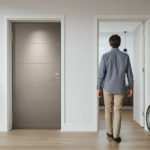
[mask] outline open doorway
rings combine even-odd
[[[98,74],[98,70],[100,62],[100,59],[103,53],[104,53],[111,50],[109,46],[109,37],[113,34],[117,34],[121,36],[121,46],[118,48],[123,52],[124,47],[131,50],[127,52],[130,58],[133,72],[134,80],[133,93],[132,98],[131,96],[129,100],[126,96],[124,102],[122,109],[129,109],[127,110],[133,113],[132,120],[136,121],[140,126],[147,130],[147,128],[145,120],[146,113],[146,109],[149,105],[149,99],[148,101],[149,94],[147,90],[149,86],[148,82],[147,81],[149,80],[147,76],[149,68],[148,65],[149,57],[148,59],[149,51],[149,46],[148,42],[149,36],[149,17],[144,16],[140,16],[140,18],[137,17],[139,16],[111,16],[103,15],[101,16],[95,16],[95,28],[98,29],[94,31],[97,36],[97,40],[95,43],[95,47],[97,51],[97,76]],[[97,119],[99,119],[99,114],[100,108],[104,110],[104,106],[103,101],[98,98],[97,99]],[[100,120],[97,120],[97,130],[99,130],[99,124]],[[128,87],[128,80],[126,77],[126,90]],[[124,31],[127,31],[126,36],[126,47],[125,44],[125,36]],[[147,74],[145,74],[145,69],[147,69]],[[119,25],[120,23],[120,26],[116,26]]]
[[[127,96],[127,91],[129,87],[128,78],[127,80],[127,75],[126,73],[125,80],[126,85],[125,88],[125,94],[122,107],[122,110],[127,110],[130,117],[133,116],[133,120],[135,120],[140,126],[144,127],[144,116],[143,116],[138,112],[143,112],[144,110],[144,94],[142,91],[144,87],[144,70],[140,70],[139,68],[144,68],[144,60],[143,62],[144,56],[144,46],[143,48],[144,42],[144,33],[143,35],[144,27],[144,23],[139,21],[134,22],[130,21],[109,21],[100,21],[99,24],[99,65],[103,54],[111,50],[109,43],[109,37],[110,37],[115,34],[119,35],[121,38],[121,44],[119,48],[120,51],[129,55],[133,74],[134,78],[134,87],[132,96],[130,97]],[[102,94],[101,98],[99,98],[99,106],[100,110],[104,110],[104,100],[103,91]],[[123,51],[126,47],[127,51]],[[141,93],[138,92],[141,91]],[[135,82],[136,79],[136,84]]]

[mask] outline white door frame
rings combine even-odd
[[[99,99],[96,94],[97,89],[98,68],[99,64],[98,58],[99,54],[98,51],[99,53],[99,21],[148,21],[148,24],[147,33],[145,33],[145,70],[145,103],[144,120],[144,129],[148,131],[148,129],[146,123],[146,119],[145,119],[147,107],[150,105],[150,91],[149,93],[150,85],[150,64],[150,44],[149,45],[150,37],[150,15],[95,15],[94,18],[94,90],[95,88],[94,97],[94,120],[96,127],[97,132],[98,130],[98,125],[99,103]]]
[[[12,22],[61,22],[61,131],[64,131],[64,115],[65,95],[65,82],[64,84],[65,78],[65,54],[65,49],[64,26],[64,15],[5,15],[4,18],[4,71],[4,83],[5,81],[4,88],[4,130],[2,131],[8,131],[12,129]]]

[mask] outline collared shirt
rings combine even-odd
[[[130,60],[129,55],[123,52],[122,52],[117,48],[112,48],[111,51],[108,52],[103,54],[101,60],[99,68],[97,86],[97,90],[100,90],[101,88],[102,83],[103,83],[103,87],[106,91],[107,92],[111,94],[123,94],[125,91],[125,75],[127,72],[127,76],[129,85],[129,89],[132,90],[133,90],[133,75]]]

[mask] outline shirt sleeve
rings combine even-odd
[[[127,70],[126,71],[129,85],[129,90],[133,90],[133,75],[131,65],[129,56],[128,55],[127,66]]]
[[[104,59],[104,55],[102,55],[101,61],[99,66],[98,77],[97,86],[97,90],[100,90],[101,88],[102,83],[105,77],[106,71],[106,67]]]

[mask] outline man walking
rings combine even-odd
[[[103,54],[101,60],[99,68],[98,76],[97,89],[97,96],[100,97],[101,93],[101,86],[103,81],[103,92],[104,96],[105,112],[105,119],[107,127],[107,136],[108,138],[112,138],[114,142],[118,142],[117,143],[121,141],[121,137],[119,137],[120,133],[121,123],[121,108],[122,106],[125,93],[125,74],[127,73],[128,80],[129,84],[129,88],[127,92],[128,97],[132,96],[133,84],[133,76],[129,55],[125,53],[120,51],[118,47],[119,47],[121,43],[121,37],[117,35],[113,35],[109,38],[109,42],[111,47],[111,51],[108,52]],[[112,122],[113,100],[114,102],[114,123],[112,123]]]

